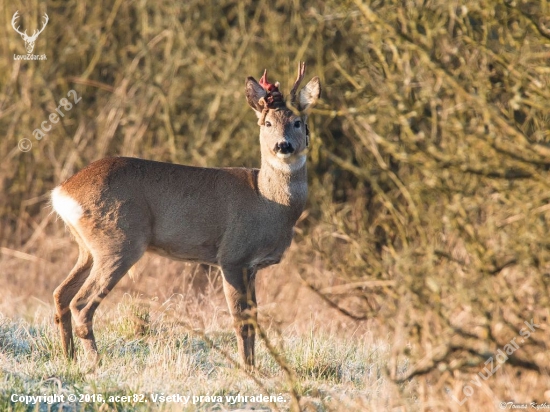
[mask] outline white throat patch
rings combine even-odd
[[[272,156],[267,156],[267,161],[271,167],[275,169],[283,172],[290,173],[294,172],[300,169],[305,165],[307,158],[306,154],[298,155],[296,161],[292,163],[287,163]],[[290,156],[287,156],[282,159],[288,158]]]

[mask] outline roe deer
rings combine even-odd
[[[66,279],[54,292],[56,311],[55,321],[59,326],[64,354],[70,358],[74,357],[71,315],[88,359],[95,362],[99,359],[93,331],[93,315],[102,300],[147,250],[178,260],[200,262],[220,267],[223,274],[223,288],[237,335],[238,350],[245,367],[253,369],[256,314],[255,278],[257,270],[278,263],[291,242],[294,226],[305,206],[307,194],[306,153],[309,142],[306,111],[320,98],[321,88],[319,78],[315,76],[297,95],[297,90],[305,71],[305,63],[300,63],[298,76],[290,93],[290,106],[285,103],[278,83],[268,83],[266,70],[259,83],[252,77],[247,78],[245,88],[247,101],[257,114],[260,131],[261,169],[241,168],[202,168],[123,157],[107,158],[94,162],[54,189],[52,193],[52,205],[76,239],[79,247],[78,261]]]

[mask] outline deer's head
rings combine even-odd
[[[41,29],[34,31],[32,36],[28,36],[25,29],[24,33],[19,30],[19,26],[16,28],[16,20],[19,18],[18,11],[16,11],[12,18],[11,24],[14,30],[19,34],[20,34],[25,43],[25,47],[29,55],[34,51],[35,42],[39,34],[43,31],[47,24],[49,20],[49,18],[47,14],[44,15],[45,20]]]
[[[321,85],[318,77],[312,78],[306,86],[297,93],[298,87],[305,74],[305,63],[300,63],[298,71],[298,75],[290,94],[290,100],[287,105],[279,88],[279,83],[271,84],[267,79],[267,69],[258,83],[253,77],[248,77],[246,81],[246,95],[248,103],[254,110],[258,116],[260,128],[260,142],[263,156],[267,157],[269,162],[282,168],[286,167],[292,169],[292,165],[304,162],[306,150],[309,144],[309,136],[306,122],[308,110],[315,105],[321,93]]]

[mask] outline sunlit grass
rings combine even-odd
[[[109,405],[123,411],[138,407],[166,410],[178,410],[215,409],[215,404],[198,401],[194,404],[150,404],[152,394],[202,396],[224,396],[282,395],[285,401],[276,405],[282,410],[288,410],[290,406],[289,384],[279,365],[262,344],[258,345],[258,375],[261,379],[261,387],[244,371],[236,366],[234,359],[236,342],[232,330],[212,330],[207,334],[208,344],[202,337],[180,325],[175,320],[170,326],[152,322],[147,334],[132,334],[130,312],[141,306],[128,298],[113,309],[112,314],[104,316],[97,330],[98,344],[102,353],[100,364],[93,368],[80,358],[75,362],[68,361],[62,356],[55,326],[48,317],[33,325],[22,321],[1,320],[0,369],[2,373],[0,392],[0,407],[17,406],[10,402],[11,394],[102,394],[107,400],[109,396],[144,394],[149,403],[146,407],[138,402],[132,405],[119,402]],[[283,346],[281,354],[296,372],[295,384],[307,404],[328,405],[337,398],[351,405],[361,402],[376,402],[379,393],[388,391],[391,385],[383,376],[382,367],[387,361],[389,347],[386,343],[360,339],[351,341],[326,333],[316,334],[312,331],[308,335],[289,331],[278,336],[268,332],[273,339],[279,339]],[[273,407],[268,403],[224,403],[225,407]],[[86,408],[100,411],[101,403],[88,402]],[[76,404],[69,403],[68,407],[75,408]]]

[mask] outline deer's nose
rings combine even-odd
[[[286,154],[290,154],[294,152],[294,149],[291,143],[285,141],[283,142],[277,143],[275,146],[275,152],[277,153]]]

